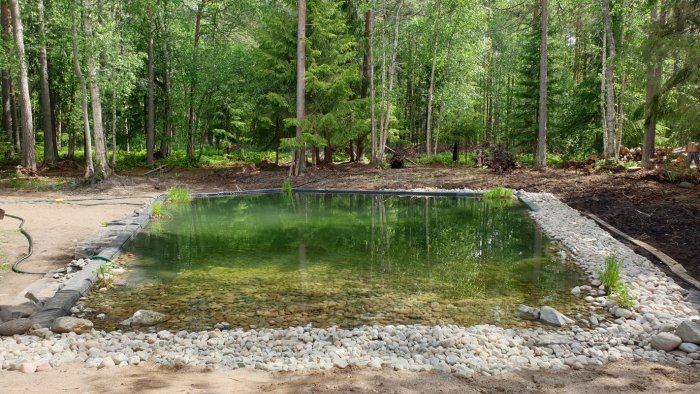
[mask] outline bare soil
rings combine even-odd
[[[170,369],[152,366],[144,366],[97,370],[71,366],[31,375],[4,371],[0,372],[5,393],[46,393],[49,386],[51,392],[114,393],[249,393],[394,393],[398,394],[419,393],[462,393],[466,394],[511,393],[538,393],[571,394],[598,392],[610,394],[647,392],[652,393],[697,393],[700,389],[700,376],[696,368],[674,365],[624,361],[576,371],[520,371],[493,377],[479,375],[472,378],[461,378],[449,374],[396,372],[390,370],[346,369],[308,373],[276,374],[254,370],[224,370]]]
[[[274,393],[371,392],[404,393],[430,392],[481,393],[527,392],[548,393],[608,392],[613,393],[652,392],[657,393],[700,392],[700,374],[696,368],[674,365],[626,361],[575,371],[522,371],[496,377],[479,376],[472,379],[462,379],[450,375],[431,373],[406,373],[357,369],[327,371],[315,373],[276,374],[246,370],[229,371],[171,370],[151,366],[129,367],[116,370],[92,370],[73,365],[32,375],[1,371],[0,376],[5,392],[45,392],[48,386],[54,392],[68,391],[101,392],[269,392]],[[575,208],[593,213],[635,238],[646,241],[676,259],[696,278],[700,279],[700,187],[697,183],[687,187],[658,182],[654,173],[583,175],[561,170],[534,171],[522,169],[507,175],[495,175],[487,170],[458,167],[421,167],[396,170],[380,170],[361,165],[336,165],[309,171],[293,181],[296,186],[307,188],[362,189],[404,189],[430,187],[449,189],[482,189],[498,186],[552,193]],[[99,231],[103,224],[130,214],[139,204],[175,185],[186,186],[195,191],[209,192],[278,188],[287,176],[287,169],[270,166],[262,169],[246,165],[227,168],[179,169],[147,177],[139,176],[147,170],[135,170],[119,174],[108,181],[63,192],[37,192],[30,189],[0,189],[0,208],[27,219],[26,228],[34,238],[36,254],[21,266],[33,270],[53,270],[69,262],[77,242]],[[11,261],[26,251],[26,241],[16,231],[17,222],[7,218],[0,221],[0,264]],[[37,277],[15,274],[0,265],[0,305],[21,301],[24,289]],[[49,180],[59,177],[80,177],[79,170],[63,169],[42,174]],[[104,200],[73,201],[86,198],[108,198]],[[110,197],[134,197],[126,200],[109,200]],[[64,198],[64,203],[51,202],[57,198]]]

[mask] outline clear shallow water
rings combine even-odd
[[[105,321],[96,321],[101,328],[114,328],[138,309],[152,309],[169,314],[172,318],[160,327],[174,329],[203,329],[224,321],[235,327],[284,327],[301,325],[353,327],[368,324],[476,324],[525,325],[514,314],[516,304],[549,305],[571,312],[578,305],[568,290],[579,282],[580,274],[567,264],[562,264],[551,244],[543,237],[521,204],[459,197],[403,197],[380,195],[340,195],[298,193],[291,196],[276,194],[193,200],[189,205],[167,205],[165,217],[154,222],[128,246],[124,260],[129,269],[126,286],[118,286],[105,293],[92,292],[86,305],[109,316]]]

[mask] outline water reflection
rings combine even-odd
[[[310,320],[319,325],[339,324],[349,326],[378,322],[404,321],[409,322],[446,321],[461,324],[501,321],[518,302],[536,303],[548,296],[554,305],[570,302],[567,290],[576,280],[577,274],[563,266],[551,255],[550,246],[519,204],[458,197],[402,197],[382,195],[338,195],[298,193],[290,196],[281,194],[194,200],[191,205],[170,207],[169,217],[138,236],[129,248],[136,262],[127,287],[106,295],[94,294],[89,298],[95,307],[129,314],[138,304],[145,307],[154,302],[174,314],[192,317],[192,300],[207,300],[204,310],[196,321],[213,322],[217,320],[240,321],[242,325],[289,325]]]

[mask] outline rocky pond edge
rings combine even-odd
[[[551,195],[518,191],[515,195],[531,209],[530,214],[547,236],[559,243],[588,275],[590,282],[572,290],[589,304],[591,315],[555,329],[545,327],[506,329],[490,325],[468,327],[404,325],[366,326],[354,329],[299,327],[280,329],[229,330],[222,324],[212,331],[194,332],[105,332],[92,330],[79,324],[70,332],[58,334],[46,328],[36,328],[28,334],[0,339],[0,361],[3,369],[34,372],[73,362],[99,368],[150,362],[166,365],[187,365],[211,368],[254,368],[273,371],[312,370],[352,366],[417,371],[434,370],[468,376],[475,374],[493,375],[520,369],[575,369],[623,359],[678,362],[700,368],[700,316],[692,304],[686,301],[687,292],[652,263],[615,239],[593,222]],[[609,255],[616,255],[622,263],[622,278],[636,302],[634,308],[623,311],[598,291],[599,276]],[[111,237],[113,243],[100,251],[107,253],[120,241],[119,247],[146,225],[151,214],[150,204],[130,221],[119,223],[131,232]],[[474,195],[477,191],[420,189],[397,193],[435,195],[462,193]],[[96,274],[101,263],[92,260],[87,267]],[[609,311],[605,315],[595,314],[602,309]],[[225,195],[239,195],[244,193],[234,192]],[[215,193],[198,196],[223,195]]]

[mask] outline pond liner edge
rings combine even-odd
[[[40,310],[31,316],[32,323],[41,327],[50,327],[54,320],[60,317],[71,315],[70,310],[90,289],[97,280],[100,272],[100,268],[108,261],[96,260],[89,260],[89,264],[63,284],[55,294],[43,304]],[[120,255],[122,247],[149,224],[152,215],[153,203],[165,201],[167,197],[162,194],[151,199],[144,208],[140,209],[135,215],[111,222],[112,226],[121,228],[115,230],[117,235],[109,234],[109,227],[93,242],[97,244],[107,238],[111,238],[110,242],[95,255],[112,261]]]

